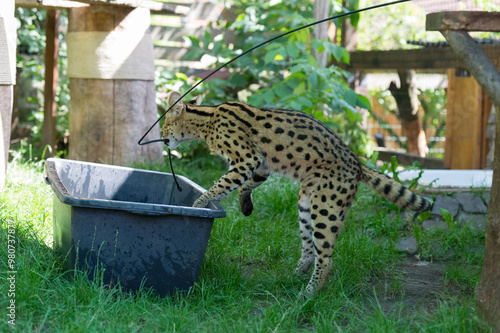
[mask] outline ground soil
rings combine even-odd
[[[443,281],[444,273],[447,266],[446,262],[437,262],[419,261],[413,256],[408,256],[404,261],[395,268],[395,277],[391,280],[386,277],[382,278],[372,279],[371,283],[376,293],[377,301],[384,313],[388,314],[392,311],[402,311],[408,314],[427,313],[437,306],[438,299],[438,295],[450,291],[449,288],[444,288]],[[405,305],[401,310],[401,304]]]

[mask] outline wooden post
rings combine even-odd
[[[129,165],[139,162],[162,161],[162,147],[160,143],[140,146],[136,143],[158,117],[155,99],[153,43],[149,33],[150,13],[148,9],[93,5],[89,7],[74,8],[69,11],[69,24],[67,37],[68,51],[68,75],[70,79],[70,129],[69,158],[79,160],[120,165]],[[159,126],[145,140],[160,138]]]
[[[44,98],[44,117],[42,127],[42,145],[44,149],[47,145],[55,150],[56,138],[57,104],[55,99],[58,82],[59,73],[58,70],[58,54],[59,50],[58,29],[60,10],[47,10],[46,27],[46,38],[45,61],[45,75]],[[53,155],[48,149],[45,156],[45,157],[49,157]]]
[[[6,172],[8,157],[8,151],[10,144],[11,120],[13,101],[13,86],[15,85],[16,65],[16,28],[17,24],[14,17],[14,0],[2,0],[0,3],[0,141],[0,190],[4,187],[6,180]]]

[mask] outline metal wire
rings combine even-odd
[[[400,0],[371,6],[356,10],[340,14],[314,22],[278,35],[259,44],[253,47],[232,59],[222,65],[194,85],[167,109],[154,123],[140,139],[138,142],[139,145],[144,145],[156,142],[164,141],[163,139],[159,139],[143,142],[144,139],[149,133],[159,122],[166,114],[167,112],[187,95],[207,79],[216,73],[230,64],[235,61],[258,48],[262,46],[278,39],[285,36],[321,23],[332,20],[355,14],[366,11],[410,1],[411,0]]]
[[[163,139],[159,139],[143,142],[144,139],[149,133],[159,122],[163,118],[164,118],[167,112],[187,95],[207,79],[228,65],[249,53],[262,46],[285,36],[321,23],[366,11],[410,1],[411,0],[400,0],[376,5],[344,13],[320,20],[314,22],[278,35],[263,42],[253,47],[232,59],[222,65],[194,85],[176,101],[160,116],[140,139],[138,142],[139,145],[144,145],[156,142],[164,141]],[[168,150],[169,162],[175,183],[179,192],[183,191],[177,180],[173,167],[170,148]]]

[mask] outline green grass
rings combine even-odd
[[[5,332],[10,328],[25,332],[35,331],[54,332],[337,332],[457,332],[490,331],[477,316],[474,304],[474,295],[480,272],[482,253],[469,254],[467,250],[484,243],[484,236],[461,234],[460,229],[451,234],[430,233],[422,235],[422,254],[432,259],[431,241],[442,241],[455,250],[441,277],[432,282],[438,285],[439,292],[427,295],[428,306],[421,308],[408,303],[405,292],[408,280],[401,271],[401,265],[407,257],[393,249],[398,237],[411,235],[414,231],[392,206],[362,185],[335,250],[333,269],[325,286],[315,298],[306,300],[298,295],[306,286],[309,276],[297,277],[293,273],[300,254],[300,241],[297,209],[298,185],[283,178],[272,177],[254,193],[255,212],[248,218],[240,214],[236,192],[221,201],[227,211],[227,217],[215,221],[198,282],[188,293],[179,293],[171,297],[160,298],[145,289],[137,293],[123,292],[118,286],[111,289],[97,282],[90,282],[82,273],[69,280],[64,274],[60,258],[52,252],[52,190],[45,184],[43,168],[39,165],[14,162],[9,165],[8,184],[0,194],[1,244],[6,244],[10,225],[14,227],[16,238],[16,327],[7,324],[8,288],[8,250],[6,245],[0,246],[2,277],[0,281],[0,331]],[[212,157],[208,159],[174,160],[175,170],[207,188],[224,172],[224,165],[219,159]],[[155,168],[165,171],[168,167]]]

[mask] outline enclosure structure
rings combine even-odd
[[[148,1],[102,1],[96,0],[72,1],[50,0],[15,0],[16,6],[38,8],[47,10],[47,47],[45,55],[46,79],[43,135],[44,144],[53,145],[55,138],[55,119],[56,115],[55,92],[57,85],[57,10],[68,10],[69,24],[67,37],[68,53],[68,75],[70,79],[70,134],[69,157],[78,160],[106,163],[118,165],[128,165],[139,162],[162,161],[162,148],[159,143],[141,146],[136,143],[156,120],[158,116],[155,98],[154,74],[155,72],[153,42],[150,34],[150,11],[173,13],[180,15],[186,14],[189,10],[185,6]],[[157,125],[147,139],[159,139],[159,129]],[[12,7],[12,13],[14,1],[8,0]]]
[[[486,137],[486,125],[491,110],[492,104],[488,96],[474,78],[465,70],[462,63],[448,46],[438,46],[409,50],[373,51],[356,51],[351,53],[350,69],[365,72],[395,71],[414,70],[423,73],[445,73],[448,79],[447,98],[446,141],[444,167],[452,169],[483,169],[486,164],[486,156],[488,152],[488,145]],[[497,66],[500,65],[500,45],[480,45],[483,50]]]

